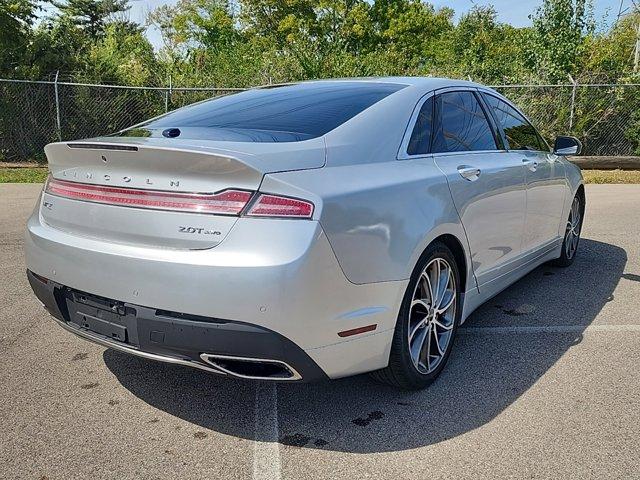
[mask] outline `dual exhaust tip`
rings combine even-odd
[[[292,367],[284,361],[268,359],[250,358],[203,353],[199,356],[204,362],[222,373],[240,378],[254,380],[281,381],[292,381],[301,380],[302,376]]]

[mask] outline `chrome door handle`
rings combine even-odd
[[[461,166],[457,168],[459,173],[465,179],[470,181],[474,181],[478,179],[481,173],[481,169],[474,167]]]
[[[538,162],[535,160],[523,159],[522,161],[524,165],[530,169],[530,170],[535,172],[536,171],[538,166]]]

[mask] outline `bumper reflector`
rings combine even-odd
[[[338,336],[341,337],[346,337],[355,335],[371,331],[373,331],[377,328],[377,324],[372,324],[374,325],[371,325],[360,327],[353,329],[340,332],[338,332]]]

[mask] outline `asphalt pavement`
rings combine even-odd
[[[67,478],[228,479],[567,478],[640,478],[640,203],[640,185],[588,185],[586,221],[577,259],[571,268],[540,267],[477,310],[460,330],[450,362],[440,378],[426,391],[406,393],[375,383],[367,375],[317,384],[257,384],[226,379],[192,369],[135,358],[85,342],[56,326],[32,294],[25,277],[23,238],[25,225],[41,186],[5,184],[0,187],[0,478],[49,480]]]

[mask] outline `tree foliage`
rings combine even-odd
[[[538,82],[542,83],[567,82],[569,74],[578,78],[587,74],[610,80],[633,77],[632,54],[638,19],[631,14],[608,30],[596,30],[590,0],[545,0],[531,16],[532,27],[518,28],[498,21],[496,11],[491,6],[475,6],[456,20],[452,9],[435,7],[426,1],[416,0],[180,0],[174,5],[163,5],[151,12],[144,27],[131,24],[126,18],[127,0],[51,0],[58,9],[38,22],[34,22],[39,8],[34,0],[0,0],[0,76],[44,78],[59,71],[92,81],[165,84],[171,75],[174,84],[236,86],[324,77],[384,75],[436,75],[462,77],[490,83]],[[156,52],[146,39],[143,28],[155,28],[161,33],[162,45]]]
[[[576,74],[579,70],[580,64],[586,43],[586,38],[593,33],[595,27],[592,13],[593,9],[589,0],[544,0],[542,5],[531,18],[533,22],[533,30],[530,36],[529,65],[540,70],[543,75],[553,81],[561,81],[566,79],[567,75]]]
[[[531,26],[520,28],[500,22],[493,7],[477,5],[457,17],[450,7],[437,8],[426,0],[181,0],[155,8],[142,27],[127,19],[128,0],[0,0],[0,78],[48,79],[59,73],[61,78],[96,83],[165,86],[241,87],[314,78],[401,75],[426,75],[468,78],[487,84],[542,84],[569,83],[569,75],[581,83],[640,82],[640,73],[633,70],[633,54],[640,14],[630,14],[609,28],[597,28],[590,0],[541,0],[541,6],[531,14]],[[629,141],[640,154],[640,103],[636,89],[603,88],[596,99],[577,93],[575,109],[570,109],[571,86],[509,91],[544,128],[543,133],[550,139],[558,133],[574,133],[584,138],[598,138],[603,145],[611,144],[607,131],[615,121],[618,134],[614,141]],[[86,134],[88,124],[96,128],[94,134],[122,127],[194,99],[151,91],[134,94],[121,90],[100,100],[92,89],[78,88],[62,102],[66,121],[61,130],[71,139]],[[44,89],[41,98],[28,98],[29,109],[14,100],[22,95],[9,95],[9,84],[0,85],[0,138],[15,131],[26,134],[13,142],[24,151],[12,154],[16,159],[41,154],[41,146],[52,139],[50,131],[38,133],[44,108],[50,108],[53,102]],[[162,44],[155,50],[144,33],[147,28],[158,29]],[[20,115],[30,118],[20,129],[12,128]],[[572,110],[575,114],[571,132],[566,131]],[[619,115],[622,107],[632,114]],[[114,121],[114,110],[121,116]]]
[[[52,4],[58,9],[62,18],[68,19],[79,28],[83,29],[91,39],[97,39],[103,32],[110,16],[128,10],[127,0],[66,0],[62,1],[52,0]]]
[[[22,53],[27,45],[31,31],[30,30],[36,17],[38,8],[35,1],[31,0],[0,0],[0,71],[13,71],[20,63],[22,59]]]

